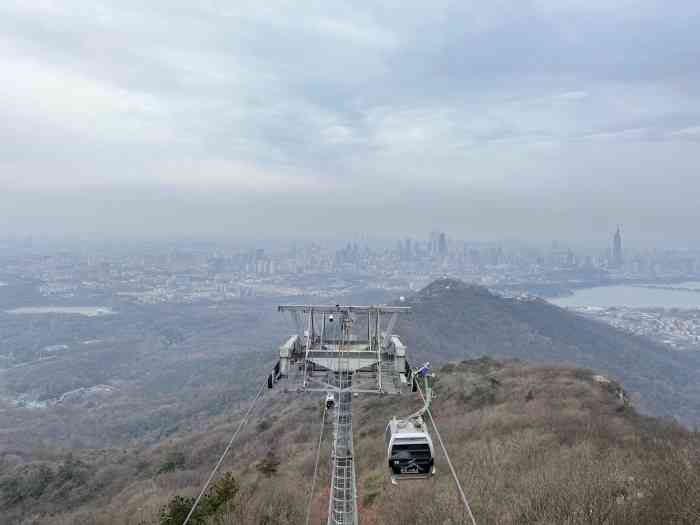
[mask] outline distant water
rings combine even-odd
[[[672,288],[679,289],[696,290],[700,291],[700,282],[696,281],[686,281],[686,282],[666,284],[653,284],[647,285],[651,287],[664,288]]]
[[[24,307],[7,310],[7,313],[20,315],[39,314],[66,314],[81,315],[91,317],[98,316],[111,315],[116,313],[111,308],[102,306],[74,306],[70,307],[64,306],[42,306],[40,307]]]
[[[653,286],[639,286],[619,285],[598,287],[578,290],[571,296],[556,298],[549,300],[554,304],[564,307],[587,306],[612,307],[619,306],[638,308],[678,308],[689,309],[700,308],[700,282],[689,282],[678,285],[672,285],[667,288],[657,288]],[[670,289],[675,288],[686,288],[684,289]]]

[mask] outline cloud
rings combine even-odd
[[[627,140],[638,141],[650,138],[650,130],[647,128],[634,128],[630,129],[625,129],[612,131],[592,133],[581,136],[580,138],[584,140],[607,141],[612,141]]]
[[[585,99],[588,97],[588,93],[584,91],[570,91],[555,95],[552,97],[554,100],[567,101],[577,101]]]
[[[693,139],[700,139],[700,126],[691,126],[668,133],[672,137],[686,138]]]
[[[48,126],[64,130],[71,136],[77,135],[94,140],[139,142],[168,141],[175,137],[168,121],[168,113],[157,97],[116,87],[68,70],[57,68],[25,58],[0,57],[0,68],[2,76],[0,111],[7,118],[25,118],[35,122],[37,127]]]
[[[561,188],[583,184],[582,166],[596,166],[589,178],[608,180],[634,163],[621,154],[660,161],[639,162],[638,177],[662,177],[660,158],[687,184],[687,168],[697,164],[697,153],[687,146],[696,139],[700,112],[700,77],[696,49],[700,7],[689,0],[675,2],[672,10],[658,0],[495,2],[391,2],[382,4],[327,2],[300,4],[288,1],[226,3],[216,0],[195,4],[189,2],[82,0],[24,2],[8,0],[0,5],[0,142],[0,183],[6,191],[130,189],[160,187],[182,192],[221,191],[298,200],[322,191],[330,198],[348,198],[359,203],[376,202],[377,188],[425,196],[428,212],[440,215],[438,200],[465,192],[520,191],[543,184]],[[533,207],[546,199],[530,193]],[[251,212],[243,202],[236,213]]]

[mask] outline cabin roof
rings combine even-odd
[[[415,438],[424,437],[427,431],[425,424],[421,424],[415,420],[399,420],[395,418],[390,421],[389,426],[392,435],[402,439]]]

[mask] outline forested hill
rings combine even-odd
[[[568,364],[602,371],[621,381],[632,395],[637,406],[655,415],[672,416],[689,425],[700,424],[700,355],[675,351],[642,337],[627,334],[600,322],[588,319],[538,299],[503,298],[489,292],[486,288],[451,279],[441,279],[432,283],[403,303],[412,307],[412,313],[398,323],[397,329],[414,358],[441,361],[483,356],[519,358],[531,362]]]
[[[641,391],[647,406],[660,412],[667,406],[675,413],[694,417],[691,380],[698,366],[688,357],[542,302],[505,299],[455,280],[439,280],[406,301],[414,311],[395,328],[407,343],[412,361],[432,360],[437,374],[433,412],[480,525],[547,523],[641,525],[700,523],[700,445],[698,434],[671,422],[640,416],[623,389]],[[0,450],[0,523],[31,525],[172,525],[181,521],[249,404],[232,402],[225,413],[200,412],[184,424],[170,425],[160,441],[136,441],[122,448],[69,450],[54,448]],[[323,395],[302,394],[273,389],[264,395],[231,452],[196,518],[197,525],[304,524],[322,417]],[[414,412],[420,403],[415,395],[401,396],[360,396],[353,400],[353,423],[360,510],[363,525],[461,524],[466,522],[443,455],[436,455],[437,475],[429,481],[392,486],[389,479],[382,434],[389,418]],[[330,450],[332,438],[331,414],[325,428],[317,486],[312,503],[311,524],[325,524]],[[511,356],[548,365],[499,360],[494,356]],[[579,363],[593,370],[551,365],[557,362]],[[599,370],[622,383],[599,376]]]
[[[641,416],[626,403],[619,384],[584,370],[481,359],[438,367],[432,411],[479,525],[572,524],[630,525],[697,524],[700,513],[700,442],[697,434],[666,421]],[[0,522],[15,525],[180,525],[247,406],[227,418],[204,418],[191,430],[177,432],[159,444],[120,450],[40,451],[32,458],[0,451]],[[323,394],[300,394],[275,390],[265,393],[194,517],[195,525],[297,525],[305,522],[323,413]],[[421,403],[416,394],[401,396],[360,396],[353,399],[354,450],[362,525],[463,525],[467,521],[442,451],[436,447],[436,474],[432,479],[391,485],[383,436],[388,419],[412,413]],[[311,507],[311,525],[326,524],[333,413],[327,415],[317,480]]]

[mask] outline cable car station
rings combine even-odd
[[[352,428],[352,397],[361,394],[398,395],[417,391],[416,382],[423,378],[425,386],[424,405],[421,410],[404,418],[394,418],[388,423],[384,442],[392,481],[427,478],[434,473],[434,455],[433,444],[422,416],[430,403],[431,393],[426,365],[414,373],[407,361],[406,348],[393,330],[399,315],[410,311],[409,307],[386,306],[312,305],[284,305],[278,307],[278,311],[289,314],[299,333],[290,336],[279,349],[279,360],[267,380],[268,388],[281,388],[286,392],[324,392],[326,410],[334,411],[334,438],[328,518],[328,525],[358,525],[356,476],[354,462]]]
[[[376,306],[314,306],[289,305],[277,307],[280,312],[289,313],[301,332],[290,337],[279,349],[279,361],[270,378],[269,385],[280,382],[282,388],[288,391],[337,391],[336,376],[340,373],[352,375],[352,384],[348,387],[352,393],[397,394],[406,389],[410,372],[406,359],[406,348],[392,331],[399,314],[410,311],[410,307]]]

